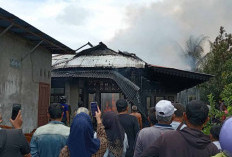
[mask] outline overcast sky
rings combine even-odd
[[[56,39],[73,49],[77,49],[89,41],[95,46],[101,41],[105,43],[110,48],[116,50],[127,51],[135,54],[147,62],[156,65],[165,66],[183,69],[188,69],[187,60],[184,60],[183,55],[178,45],[184,46],[185,41],[192,35],[196,37],[202,35],[208,36],[212,42],[217,35],[220,26],[224,26],[227,32],[232,32],[232,22],[231,18],[232,14],[232,0],[209,0],[205,1],[201,0],[0,0],[0,7],[10,12],[19,17]]]

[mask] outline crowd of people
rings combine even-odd
[[[208,115],[209,109],[207,105],[200,101],[192,101],[185,106],[178,103],[172,103],[167,100],[161,100],[153,107],[149,109],[147,119],[150,123],[150,127],[145,127],[142,123],[142,117],[136,106],[132,106],[132,114],[129,114],[129,109],[127,101],[123,99],[119,99],[116,103],[117,112],[109,111],[102,113],[100,109],[96,110],[95,117],[92,117],[88,109],[84,107],[79,107],[75,114],[70,127],[64,124],[69,122],[69,116],[65,102],[51,104],[48,109],[48,113],[49,123],[36,129],[29,144],[21,131],[22,123],[22,116],[20,111],[15,120],[10,120],[15,129],[0,129],[0,157],[19,157],[23,156],[42,157],[130,157],[192,157],[228,157],[232,156],[232,118],[225,119],[223,125],[216,125],[211,128],[209,136],[204,134],[202,130],[209,119]],[[93,126],[93,120],[96,120],[96,130]],[[64,118],[64,113],[67,116]]]

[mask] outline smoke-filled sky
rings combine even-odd
[[[73,49],[77,49],[89,41],[95,46],[101,41],[105,43],[111,49],[125,51],[135,54],[147,62],[155,65],[173,67],[183,69],[189,69],[188,60],[184,60],[184,55],[179,46],[184,47],[185,41],[192,35],[196,37],[203,35],[208,36],[212,42],[218,34],[220,26],[224,26],[227,32],[232,33],[232,0],[209,0],[205,1],[201,0],[87,0],[0,0],[0,7],[14,14],[56,39],[60,41]]]

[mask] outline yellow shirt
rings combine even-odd
[[[220,153],[219,153],[216,155],[212,157],[228,157],[222,152]]]

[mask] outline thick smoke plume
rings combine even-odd
[[[185,49],[185,43],[189,38],[192,35],[196,37],[202,35],[209,37],[209,40],[213,41],[219,31],[220,26],[224,26],[227,32],[232,32],[232,22],[231,18],[232,12],[232,0],[222,0],[224,1],[214,0],[205,1],[199,0],[162,0],[164,1],[155,2],[150,5],[142,7],[134,6],[129,6],[127,10],[127,15],[125,19],[129,26],[129,28],[118,31],[113,39],[109,42],[107,44],[114,49],[124,50],[132,53],[136,53],[142,59],[151,64],[190,70],[189,62],[182,50]]]

